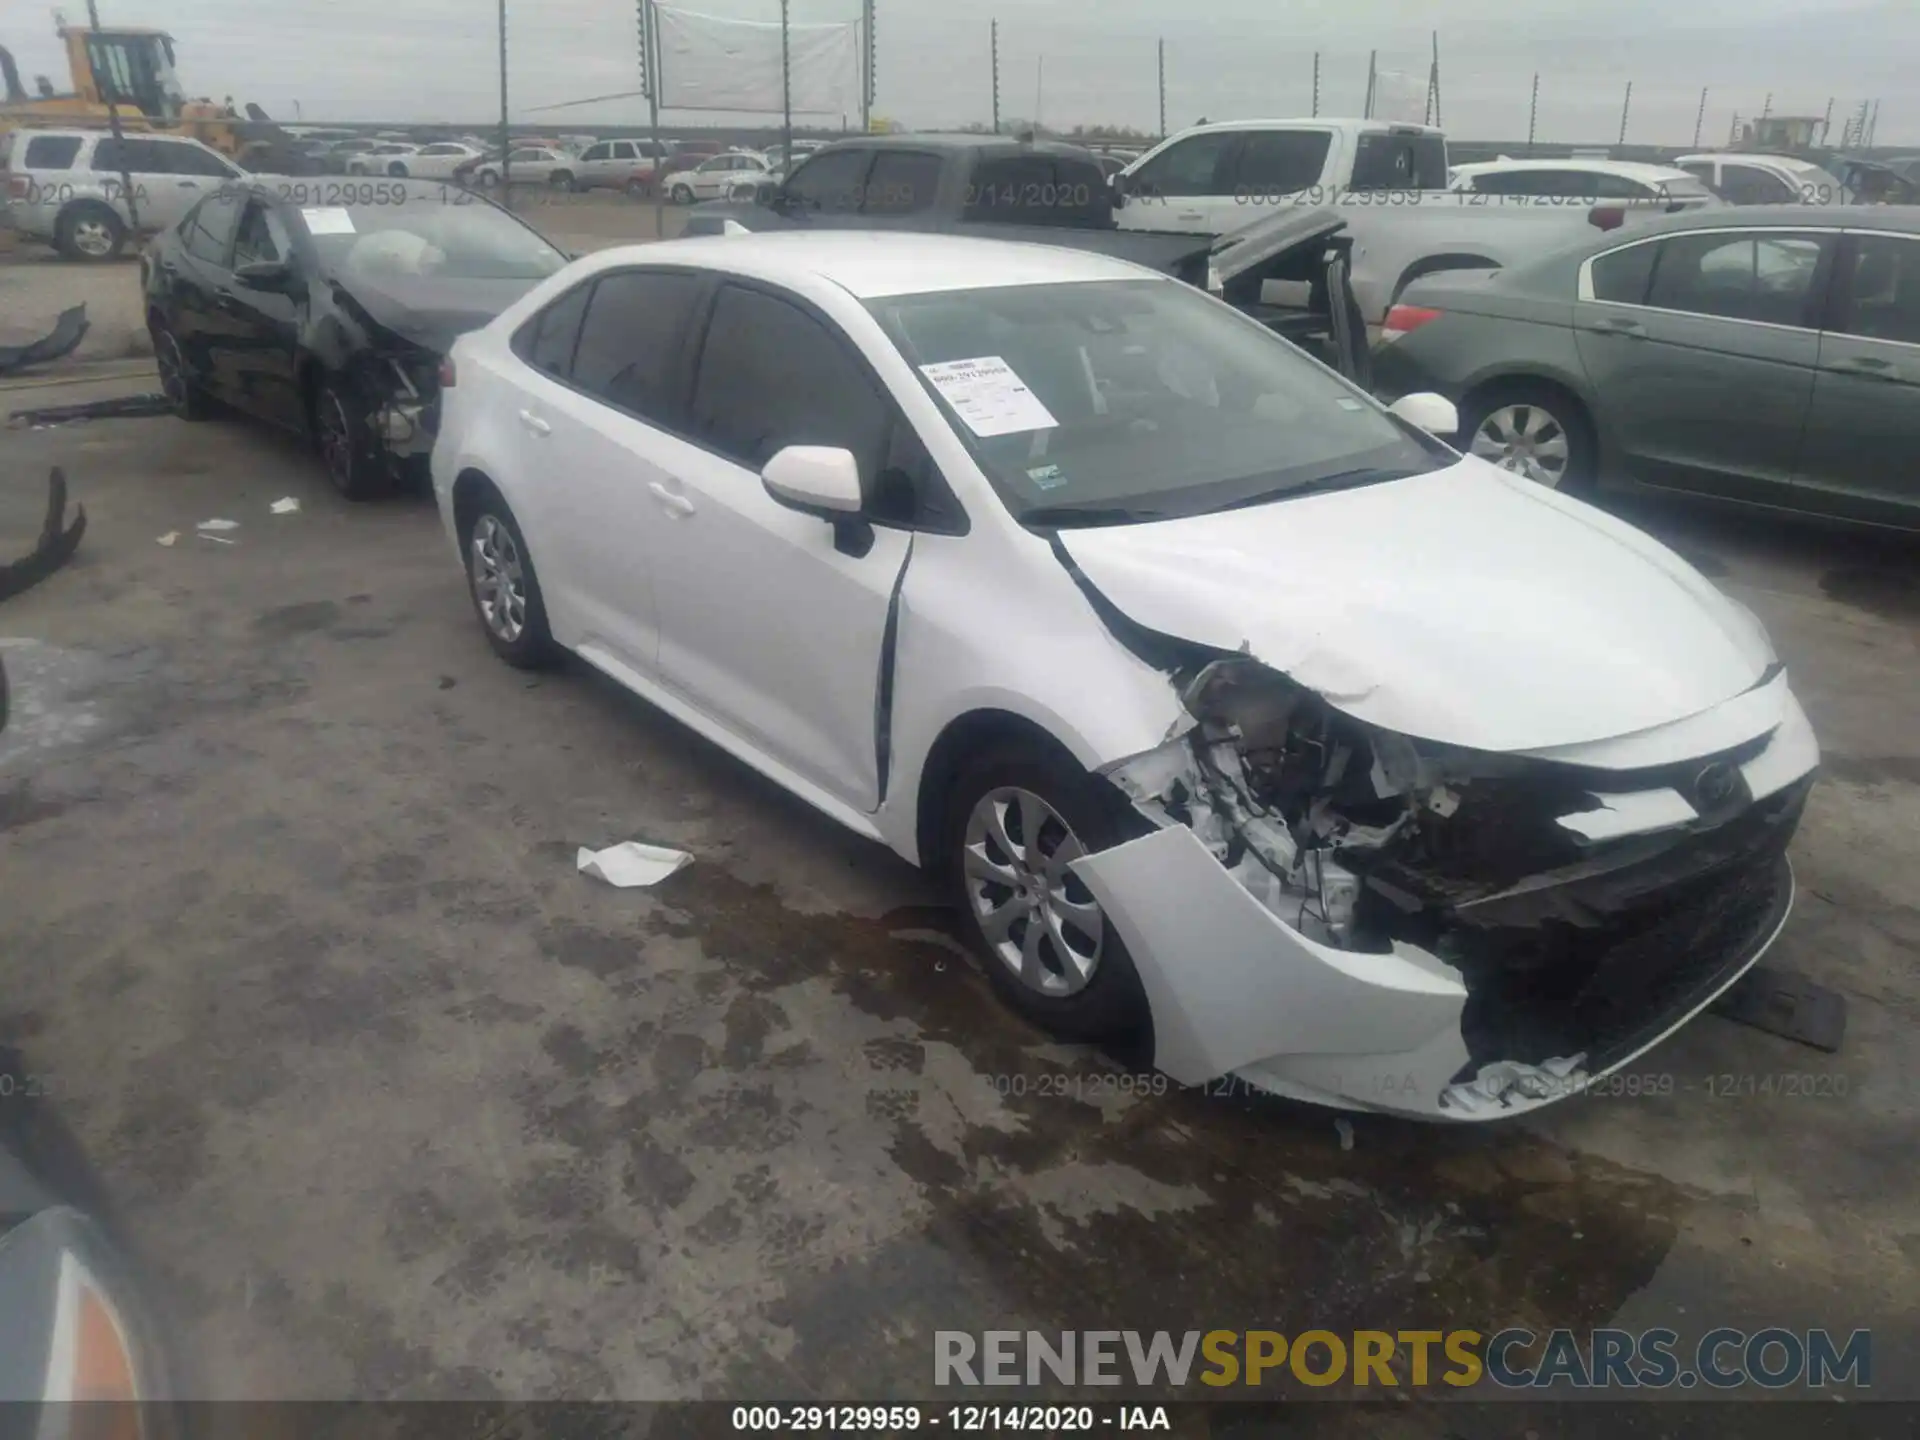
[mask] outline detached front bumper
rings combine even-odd
[[[1654,1046],[1708,1007],[1763,956],[1785,925],[1795,893],[1787,851],[1818,759],[1804,716],[1794,704],[1772,742],[1741,768],[1751,803],[1725,821],[1654,830],[1595,848],[1594,862],[1544,875],[1483,906],[1463,906],[1432,946],[1394,938],[1387,953],[1344,949],[1309,937],[1314,900],[1264,901],[1244,886],[1192,829],[1180,823],[1073,863],[1133,957],[1150,1007],[1157,1067],[1181,1084],[1201,1085],[1228,1077],[1282,1097],[1437,1120],[1474,1121],[1510,1117],[1577,1094]]]

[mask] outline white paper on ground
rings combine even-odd
[[[274,502],[269,506],[272,514],[284,514],[297,513],[300,509],[300,501],[295,497],[285,497]]]
[[[197,529],[201,531],[230,531],[239,528],[239,523],[229,519],[215,518],[198,522]]]
[[[693,856],[686,852],[634,842],[625,842],[595,852],[582,847],[577,853],[577,868],[581,872],[620,888],[646,887],[658,883],[693,861]]]
[[[201,532],[199,538],[209,542],[230,546],[235,545],[235,540],[219,535]]]
[[[179,537],[179,532],[173,531],[156,538],[159,545],[170,547],[176,543]]]
[[[1002,357],[993,356],[921,365],[927,379],[975,433],[984,438],[1007,434],[1057,428],[1058,422]]]
[[[303,208],[301,214],[311,235],[348,234],[357,233],[351,214],[347,209],[339,207]]]

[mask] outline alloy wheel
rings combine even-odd
[[[1517,404],[1500,407],[1487,415],[1473,437],[1471,454],[1549,488],[1559,488],[1566,477],[1571,455],[1571,442],[1566,427],[1548,411],[1536,404]]]
[[[317,437],[320,454],[330,479],[343,494],[352,490],[354,456],[352,429],[341,398],[334,390],[328,388],[322,391],[317,403]]]
[[[112,253],[114,246],[114,237],[111,229],[105,221],[91,217],[82,217],[74,223],[71,231],[74,248],[90,258],[102,258]]]
[[[963,865],[968,903],[993,954],[1025,987],[1047,998],[1062,998],[1082,991],[1094,977],[1102,956],[1106,928],[1103,912],[1083,882],[1067,866],[1088,852],[1062,816],[1042,796],[1018,787],[1002,787],[989,792],[974,805],[965,831]]]
[[[189,406],[190,394],[184,359],[177,340],[169,330],[162,327],[154,331],[155,358],[163,392],[172,408],[178,413],[184,413]]]
[[[501,641],[510,645],[518,641],[526,625],[526,587],[521,557],[511,532],[495,515],[482,515],[472,531],[470,563],[475,595],[485,625]]]

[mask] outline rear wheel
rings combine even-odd
[[[507,663],[520,669],[537,669],[553,663],[559,652],[549,629],[540,588],[523,535],[503,498],[489,486],[466,514],[462,537],[470,596],[491,648]]]
[[[391,178],[408,178],[408,168],[404,163],[396,161],[389,164],[387,172]]]
[[[126,226],[111,208],[98,202],[83,202],[69,207],[61,213],[55,227],[55,248],[69,259],[95,261],[112,259],[120,254],[126,239]]]
[[[1550,385],[1527,381],[1493,386],[1473,396],[1463,408],[1459,441],[1470,453],[1505,470],[1550,488],[1577,494],[1593,487],[1597,469],[1597,447],[1585,408],[1570,393]]]
[[[1069,868],[1073,860],[1132,838],[1145,826],[1118,795],[1066,756],[1032,742],[997,745],[967,764],[949,792],[942,852],[949,882],[956,894],[967,939],[982,957],[991,983],[1011,1006],[1054,1034],[1081,1041],[1114,1039],[1140,1032],[1148,1017],[1144,993],[1124,944],[1088,888]]]
[[[549,184],[552,189],[559,192],[571,192],[575,187],[575,179],[571,173],[564,171],[556,171],[550,177]]]

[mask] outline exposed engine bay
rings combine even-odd
[[[1524,755],[1480,752],[1413,739],[1355,720],[1251,657],[1229,657],[1174,676],[1193,725],[1161,747],[1104,772],[1156,826],[1186,826],[1249,895],[1303,940],[1359,955],[1419,954],[1457,974],[1467,993],[1459,1024],[1469,1063],[1450,1078],[1452,1105],[1497,1102],[1504,1093],[1571,1087],[1629,1057],[1739,973],[1784,917],[1792,891],[1785,856],[1812,778],[1807,774],[1756,800],[1742,769],[1769,745],[1764,734],[1728,752],[1637,771],[1600,771]]]

